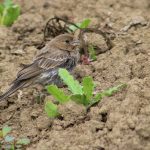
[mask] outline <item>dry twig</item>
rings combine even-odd
[[[44,29],[44,39],[42,44],[46,42],[48,39],[49,38],[55,38],[53,37],[60,35],[60,34],[69,33],[73,31],[68,27],[71,25],[73,25],[79,29],[80,29],[79,40],[80,38],[82,45],[81,43],[82,47],[81,46],[82,51],[81,53],[82,53],[86,56],[88,56],[88,45],[85,40],[84,38],[84,34],[87,33],[92,33],[99,34],[104,38],[106,42],[107,48],[102,50],[102,52],[106,52],[106,51],[111,49],[113,46],[113,45],[109,37],[107,32],[105,30],[103,31],[102,29],[92,28],[88,28],[82,29],[79,27],[74,23],[68,20],[69,19],[62,18],[55,16],[55,17],[48,20]]]

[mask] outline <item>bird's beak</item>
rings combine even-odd
[[[73,46],[79,46],[80,45],[80,41],[78,40],[73,40],[70,44]]]

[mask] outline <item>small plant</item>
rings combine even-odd
[[[117,86],[96,94],[94,94],[94,91],[95,85],[93,81],[92,77],[84,77],[81,84],[76,80],[74,80],[73,76],[69,74],[69,72],[65,69],[59,69],[59,76],[68,87],[68,91],[72,92],[71,93],[70,95],[67,95],[64,91],[60,89],[55,85],[50,85],[46,87],[48,92],[52,95],[53,95],[56,100],[59,104],[64,104],[69,101],[71,100],[79,104],[80,104],[84,105],[87,109],[100,101],[103,97],[108,96],[110,96],[121,89],[126,86],[125,84],[121,84]],[[45,105],[45,110],[49,117],[53,117],[54,118],[60,115],[59,112],[57,105],[51,102],[52,101],[47,101]]]
[[[92,61],[96,61],[97,60],[96,55],[96,53],[93,45],[91,43],[88,47],[89,57]]]
[[[77,26],[82,29],[84,29],[88,27],[91,22],[91,20],[90,19],[86,19],[84,20],[80,23],[77,23],[75,24],[76,26],[73,25],[69,26],[69,29],[73,30],[71,31],[74,32],[79,28],[75,27]],[[89,58],[93,61],[95,61],[97,59],[96,56],[95,50],[93,45],[91,44],[89,45],[88,46]]]
[[[76,26],[80,27],[79,28],[83,29],[88,27],[91,21],[90,19],[86,19],[84,20],[80,23],[76,23],[75,25],[77,26],[72,25],[69,26],[69,29],[73,31],[72,32],[76,31],[78,28]]]
[[[29,144],[30,142],[31,141],[27,138],[15,139],[16,138],[10,135],[8,135],[11,131],[12,130],[11,127],[5,126],[1,129],[3,130],[0,130],[0,149],[12,150],[19,149],[20,149],[24,146]]]
[[[14,4],[12,0],[5,0],[4,2],[0,4],[0,25],[11,26],[18,17],[20,14],[20,7],[18,5]]]

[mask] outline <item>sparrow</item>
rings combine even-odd
[[[15,92],[20,89],[25,88],[31,85],[37,84],[41,84],[45,86],[50,84],[54,84],[59,86],[62,82],[58,76],[58,72],[59,68],[64,68],[68,70],[68,71],[72,71],[73,69],[77,64],[80,56],[79,55],[79,51],[80,41],[72,34],[66,33],[68,34],[63,34],[56,37],[49,42],[40,50],[37,53],[31,64],[24,65],[22,69],[18,72],[16,79],[11,83],[10,87],[4,94],[0,96],[0,100],[7,98],[9,96]]]

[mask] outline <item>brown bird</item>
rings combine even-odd
[[[51,84],[55,84],[59,86],[60,83],[61,85],[61,81],[59,78],[58,73],[58,69],[60,68],[64,68],[70,71],[75,67],[79,59],[79,47],[80,43],[79,40],[74,37],[74,35],[70,34],[63,34],[56,37],[52,40],[44,47],[38,52],[34,59],[32,63],[24,66],[23,69],[18,72],[16,79],[12,82],[10,87],[4,94],[0,96],[0,100],[7,98],[9,96],[18,90],[29,86],[29,85],[38,84],[46,85]]]

